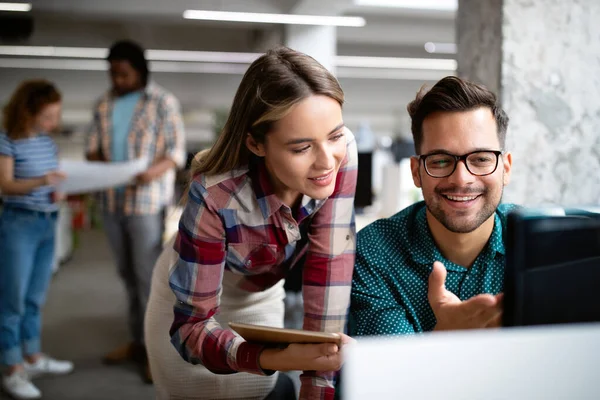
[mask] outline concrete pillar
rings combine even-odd
[[[287,25],[285,33],[285,45],[295,50],[308,54],[314,58],[335,75],[335,57],[337,52],[336,39],[336,27],[330,26]]]
[[[513,153],[513,180],[505,191],[505,200],[522,204],[600,205],[600,56],[600,0],[565,1],[561,0],[459,0],[457,19],[458,75],[483,84],[498,94],[510,120],[506,148]]]

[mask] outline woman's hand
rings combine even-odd
[[[52,192],[51,194],[51,198],[52,202],[56,203],[61,202],[67,198],[67,195],[61,192]]]
[[[337,345],[332,343],[312,344],[291,344],[284,349],[265,349],[260,356],[260,362],[261,368],[268,370],[286,371],[297,370],[318,371],[322,372],[339,370],[343,363],[343,349],[348,345],[355,343],[355,340],[342,333],[338,333],[341,337],[341,348]]]
[[[64,173],[57,171],[52,171],[43,176],[43,181],[45,186],[55,186],[66,178],[66,176]]]

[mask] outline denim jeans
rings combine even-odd
[[[103,222],[109,243],[115,257],[118,271],[124,283],[127,294],[129,313],[129,324],[132,341],[136,344],[144,345],[144,317],[150,293],[152,275],[155,264],[162,250],[162,238],[164,230],[165,213],[162,211],[156,214],[124,216],[120,213],[111,214],[105,213]]]
[[[45,302],[51,276],[54,254],[57,213],[44,213],[9,207],[5,207],[0,216],[0,365],[15,365],[23,362],[23,355],[31,355],[40,352],[41,308]]]

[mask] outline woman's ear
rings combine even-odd
[[[249,150],[254,154],[259,157],[264,157],[265,153],[264,144],[259,143],[254,139],[250,133],[247,133],[246,140],[246,145]]]

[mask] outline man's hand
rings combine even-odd
[[[436,261],[433,265],[433,269],[429,277],[429,282],[428,299],[437,321],[434,331],[447,330],[472,329],[478,329],[492,327],[497,327],[501,325],[502,307],[502,301],[503,295],[480,294],[462,302],[458,297],[444,287],[447,274],[445,267],[441,262]]]
[[[176,167],[175,162],[168,158],[164,158],[156,162],[145,171],[136,177],[136,182],[139,184],[146,184],[151,182],[159,178],[168,170]]]
[[[151,169],[149,169],[136,176],[136,183],[141,184],[146,184],[152,182],[155,178],[154,174],[152,173]]]
[[[87,153],[86,156],[86,160],[91,161],[102,162],[106,162],[107,160],[102,156],[100,152],[95,152],[91,153]]]

